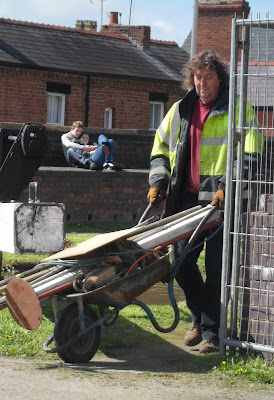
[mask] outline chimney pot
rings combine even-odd
[[[114,11],[110,12],[109,25],[114,24],[118,24],[118,12],[112,12]]]

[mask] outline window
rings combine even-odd
[[[104,124],[104,128],[109,129],[113,128],[112,127],[112,108],[108,107],[109,108],[105,108]]]
[[[149,129],[154,129],[156,130],[159,126],[163,118],[164,114],[164,103],[160,102],[155,102],[151,101],[150,104],[150,116]]]
[[[64,125],[65,109],[65,94],[48,92],[47,107],[47,123],[52,124],[57,124]]]

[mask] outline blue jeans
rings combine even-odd
[[[115,143],[113,139],[107,139],[102,133],[98,138],[98,147],[97,151],[93,154],[91,156],[92,161],[94,161],[99,167],[103,167],[103,164],[106,163],[111,162],[113,158],[113,154]],[[106,156],[102,149],[102,144],[106,144],[109,148],[110,150],[110,154]]]
[[[87,157],[77,150],[73,149],[74,148],[69,148],[67,152],[67,160],[68,166],[73,167],[80,167],[84,168],[88,160],[91,160],[97,164],[101,169],[105,163],[107,163],[113,160],[113,154],[115,143],[113,139],[107,139],[107,137],[102,134],[98,136],[98,148],[95,153],[88,157]],[[110,153],[107,157],[104,153],[102,147],[103,144],[105,144],[110,148]]]

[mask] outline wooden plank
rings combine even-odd
[[[41,305],[39,300],[36,294],[32,288],[29,283],[20,278],[14,278],[8,283],[6,291],[6,302],[10,312],[16,322],[22,327],[29,330],[33,330],[39,327],[42,319],[42,314]]]
[[[41,262],[46,262],[51,260],[66,259],[80,259],[89,258],[93,251],[98,249],[102,247],[107,244],[111,243],[118,239],[125,238],[133,237],[142,233],[152,231],[160,226],[171,222],[190,214],[194,211],[201,209],[201,206],[197,206],[185,211],[179,213],[148,225],[142,226],[136,226],[128,229],[112,232],[107,233],[95,236],[71,248],[66,249],[48,257]]]

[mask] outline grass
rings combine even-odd
[[[43,344],[53,332],[55,323],[52,308],[47,301],[41,303],[43,312],[41,325],[34,331],[25,330],[15,323],[7,308],[0,311],[0,356],[40,359],[45,360],[60,360],[56,353],[49,354],[43,351]],[[219,378],[228,380],[232,383],[238,380],[268,385],[272,385],[274,381],[274,371],[272,362],[268,362],[260,357],[256,357],[252,354],[241,355],[235,354],[224,357],[217,354],[209,354],[190,358],[187,362],[187,372],[213,375]],[[98,353],[110,354],[117,349],[129,349],[136,348],[143,343],[150,344],[166,342],[165,335],[155,330],[145,312],[137,306],[126,306],[119,314],[118,320],[110,327],[102,327],[102,337]],[[95,225],[96,224],[78,224],[72,226],[68,226],[66,239],[74,245],[85,240],[98,233],[113,230],[123,229],[123,227]],[[19,272],[23,265],[27,268],[41,261],[46,255],[11,255],[4,252],[3,261],[7,275]],[[178,327],[169,335],[180,340],[188,329],[191,321],[190,315],[185,302],[179,302],[180,320]],[[152,305],[150,308],[160,325],[166,327],[171,325],[173,320],[173,310],[169,305],[159,306]],[[202,253],[198,263],[203,271],[204,254]]]
[[[255,354],[250,353],[243,357],[239,355],[234,356],[227,358],[220,363],[220,365],[213,367],[212,372],[216,373],[220,376],[232,377],[236,377],[247,380],[250,382],[257,382],[265,384],[274,384],[274,370],[272,364],[258,356],[253,355]]]
[[[267,385],[272,385],[274,381],[274,370],[271,363],[251,354],[245,356],[235,355],[225,357],[218,354],[208,354],[193,357],[186,354],[186,358],[183,371],[189,373],[209,375],[232,383],[238,380]],[[0,355],[8,357],[47,360],[60,360],[56,353],[49,354],[43,351],[43,344],[50,336],[54,329],[54,319],[52,307],[48,305],[42,305],[43,315],[41,325],[34,331],[25,330],[15,323],[7,308],[0,312]],[[102,337],[98,352],[111,356],[117,349],[130,350],[144,344],[150,346],[163,344],[166,334],[160,333],[153,328],[149,319],[142,309],[136,306],[126,306],[120,313],[117,321],[110,327],[102,327]],[[162,327],[169,327],[173,321],[173,312],[170,306],[149,306]],[[181,316],[177,329],[169,334],[182,338],[190,323],[190,315],[184,302],[178,302]]]

